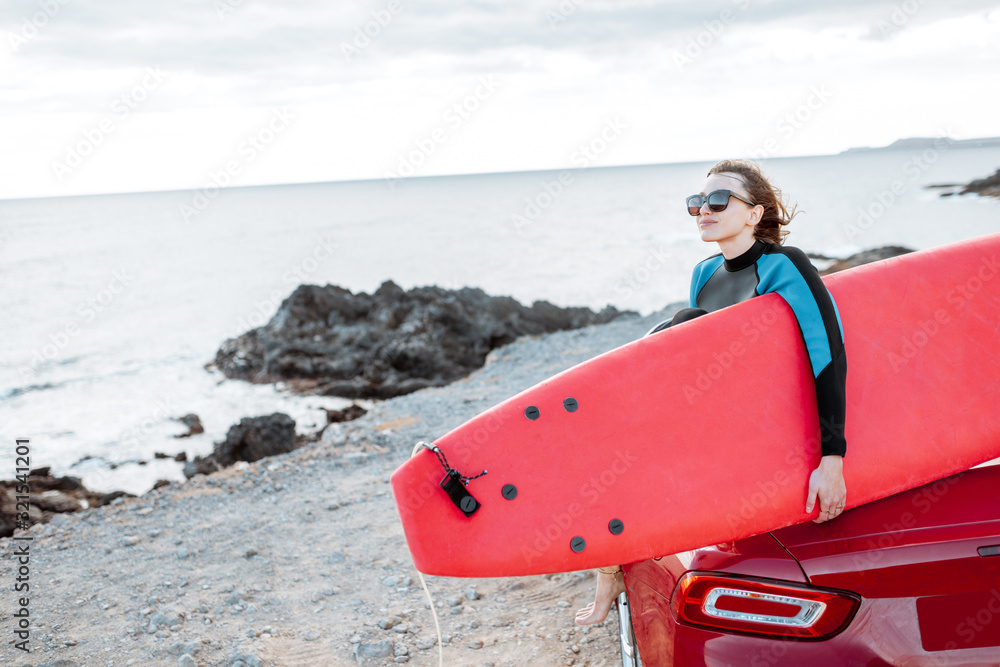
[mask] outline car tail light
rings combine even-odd
[[[805,640],[821,640],[834,636],[847,626],[860,605],[860,598],[852,593],[801,586],[779,581],[718,575],[709,573],[689,572],[682,577],[676,586],[671,602],[671,609],[679,622],[720,631]]]

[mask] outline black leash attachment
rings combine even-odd
[[[486,475],[488,471],[484,470],[480,473],[471,477],[465,476],[450,466],[443,452],[437,446],[419,442],[415,449],[425,448],[434,453],[445,472],[445,476],[439,484],[455,505],[466,517],[470,517],[481,507],[481,503],[473,497],[466,487],[470,481]]]

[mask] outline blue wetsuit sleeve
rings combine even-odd
[[[845,426],[847,361],[843,343],[843,329],[834,300],[804,253],[797,249],[775,246],[775,251],[763,254],[758,261],[760,282],[758,287],[759,293],[777,292],[791,307],[802,335],[814,375],[820,431],[822,456],[833,454],[844,456],[846,452]]]

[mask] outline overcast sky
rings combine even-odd
[[[835,153],[856,145],[884,145],[905,136],[1000,136],[1000,3],[974,0],[816,3],[797,0],[701,2],[626,0],[499,1],[369,0],[346,2],[239,0],[179,0],[143,4],[122,0],[8,0],[0,6],[0,92],[0,198],[204,187],[210,183],[246,185],[721,159],[737,155],[762,157]]]

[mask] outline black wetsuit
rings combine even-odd
[[[843,331],[836,305],[816,271],[803,252],[798,249],[757,240],[748,251],[728,261],[720,253],[708,258],[695,266],[691,287],[689,308],[677,314],[671,324],[676,324],[701,314],[721,309],[759,295],[772,292],[778,293],[792,309],[804,341],[814,376],[820,429],[822,455],[843,455],[847,452],[844,431],[846,405],[845,392],[847,365],[843,342]],[[652,330],[657,331],[664,327],[665,323]]]

